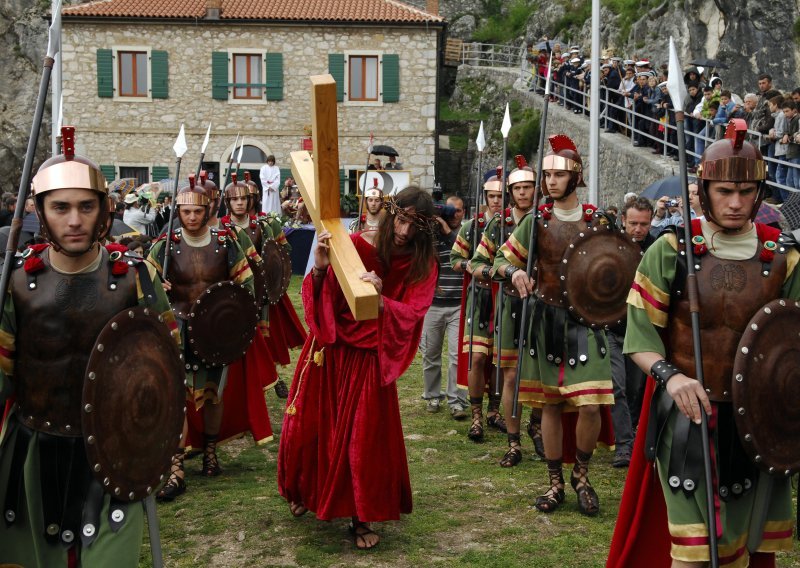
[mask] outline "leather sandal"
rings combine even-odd
[[[540,421],[531,420],[528,425],[527,432],[533,442],[535,452],[541,459],[545,460],[545,453],[542,435],[542,429]]]
[[[583,514],[591,517],[596,516],[599,512],[599,497],[588,479],[587,470],[574,469],[571,478],[571,485],[577,494],[579,511]]]
[[[352,521],[348,528],[353,536],[354,547],[359,550],[370,550],[379,544],[380,539],[371,544],[369,544],[365,537],[372,535],[378,536],[366,523],[358,521]]]
[[[499,463],[500,467],[508,468],[516,466],[522,459],[522,449],[519,434],[508,434],[509,444],[509,448]]]
[[[207,436],[206,439],[205,449],[203,455],[203,463],[201,473],[207,477],[215,477],[220,475],[223,471],[219,463],[216,451],[216,436]]]
[[[554,512],[565,500],[565,492],[563,487],[552,486],[542,495],[537,497],[534,503],[535,508],[540,511],[546,513]]]
[[[184,452],[173,455],[169,478],[162,488],[156,493],[156,499],[160,502],[168,502],[172,501],[186,491],[186,484],[183,476],[185,475],[183,463],[184,459]],[[183,475],[177,475],[180,473]]]
[[[289,506],[291,514],[295,517],[298,518],[302,516],[309,511],[302,503],[293,502],[289,502]]]
[[[481,407],[472,407],[472,423],[468,433],[468,438],[476,442],[481,442],[484,438],[484,433],[482,411]]]
[[[506,423],[504,419],[499,413],[495,412],[494,414],[488,414],[486,422],[487,422],[487,426],[494,428],[504,433],[507,433],[507,428]]]

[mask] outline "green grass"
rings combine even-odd
[[[531,505],[534,498],[546,489],[546,469],[542,462],[533,460],[530,440],[524,439],[525,460],[517,467],[505,470],[496,464],[507,446],[503,435],[490,430],[485,444],[474,444],[465,437],[469,423],[455,423],[446,411],[432,415],[426,412],[421,395],[421,368],[419,356],[398,384],[414,501],[414,512],[397,522],[375,524],[383,539],[378,548],[368,553],[354,551],[344,520],[320,523],[309,514],[297,520],[291,516],[284,500],[278,495],[276,480],[277,455],[284,401],[279,401],[270,390],[266,396],[276,437],[273,442],[257,448],[249,437],[222,446],[219,454],[225,474],[212,480],[199,476],[199,457],[186,462],[188,492],[174,503],[158,506],[165,566],[195,568],[199,566],[234,567],[300,566],[476,567],[594,568],[604,566],[626,471],[611,468],[612,454],[606,450],[597,450],[591,477],[601,498],[601,514],[592,520],[577,513],[575,494],[570,489],[565,505],[553,515],[540,514]],[[796,542],[793,552],[778,559],[779,566],[800,565],[800,546]],[[289,293],[300,314],[299,277],[294,277]],[[151,567],[149,545],[144,545],[140,566]],[[281,369],[281,376],[290,381],[293,368]]]
[[[448,122],[449,121],[476,120],[486,120],[490,113],[482,111],[477,111],[469,109],[452,108],[450,105],[450,99],[441,96],[440,101],[440,121]]]

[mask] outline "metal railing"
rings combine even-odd
[[[525,63],[525,47],[472,42],[470,43],[462,43],[461,62],[472,66],[487,67],[496,67],[515,68],[520,67],[521,61]]]
[[[600,85],[600,123],[602,127],[628,137],[632,146],[650,146],[664,158],[673,157],[677,160],[678,145],[674,109],[667,109],[662,120],[649,114],[636,112],[632,104],[629,108],[625,103],[620,92]],[[690,128],[688,112],[685,136],[688,165],[693,168],[698,163],[704,147],[723,136],[725,124],[714,124],[709,120],[690,117],[694,128]],[[551,95],[558,104],[578,114],[589,115],[589,97],[588,92],[570,87],[560,82],[551,81]],[[800,188],[785,185],[777,182],[775,173],[781,169],[788,172],[791,167],[798,170],[796,175],[800,175],[800,165],[779,158],[763,155],[770,174],[767,185],[773,189],[773,195],[788,197],[789,193],[800,192]],[[523,68],[520,76],[525,80],[530,90],[544,94],[545,77],[534,73],[536,68],[529,65],[525,66],[523,57]],[[775,141],[766,139],[762,133],[748,129],[748,139],[758,147],[770,144]]]

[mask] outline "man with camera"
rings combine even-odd
[[[683,223],[682,210],[682,201],[680,197],[663,196],[657,200],[654,214],[652,220],[650,232],[653,237],[657,237],[666,227],[673,226],[679,226]]]
[[[436,250],[439,257],[439,274],[432,304],[425,317],[420,345],[423,362],[424,391],[422,396],[427,402],[427,410],[432,413],[439,411],[443,396],[440,390],[442,378],[442,350],[444,337],[447,333],[449,366],[447,380],[446,398],[452,417],[457,420],[467,419],[467,401],[464,391],[457,387],[458,337],[463,275],[454,271],[450,265],[450,252],[456,239],[464,214],[464,202],[460,197],[450,196],[444,205],[437,205],[435,218],[439,225],[435,241]]]

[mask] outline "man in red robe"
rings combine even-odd
[[[279,452],[278,487],[295,517],[312,510],[320,521],[349,516],[355,546],[360,549],[373,548],[380,540],[368,523],[397,519],[412,509],[410,484],[395,381],[404,373],[416,355],[426,311],[431,304],[437,277],[432,225],[434,211],[430,194],[413,186],[405,189],[387,203],[387,211],[377,231],[358,233],[351,237],[367,271],[361,278],[374,284],[381,297],[377,320],[355,321],[333,271],[329,269],[328,246],[329,232],[319,234],[314,269],[303,281],[302,295],[310,333],[299,358],[285,415]]]

